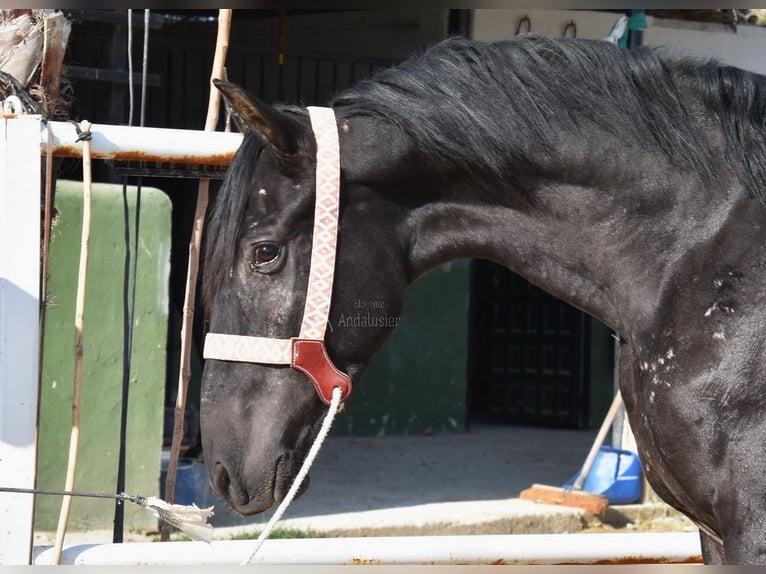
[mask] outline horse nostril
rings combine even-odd
[[[216,461],[213,473],[212,481],[214,489],[218,494],[224,497],[229,494],[230,480],[230,476],[227,470],[223,464]]]
[[[214,491],[228,503],[234,506],[244,506],[248,504],[249,498],[244,484],[238,482],[236,476],[232,477],[224,464],[220,462],[216,462],[214,467],[212,481]]]

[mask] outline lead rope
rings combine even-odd
[[[287,494],[262,531],[255,543],[255,547],[250,554],[240,565],[246,565],[252,563],[265,540],[269,537],[275,526],[293,500],[297,492],[307,475],[328,433],[340,406],[341,392],[340,387],[333,387],[332,396],[329,408],[321,427],[306,457]]]

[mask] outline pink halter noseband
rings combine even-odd
[[[287,365],[306,374],[310,379],[323,403],[330,404],[334,387],[340,387],[342,402],[350,394],[352,385],[349,376],[336,368],[327,354],[324,339],[331,301],[335,265],[339,210],[340,167],[338,133],[334,112],[331,108],[309,107],[308,110],[317,145],[316,190],[315,210],[309,278],[304,312],[299,336],[287,339],[208,333],[205,340],[203,356],[207,359],[280,365]]]

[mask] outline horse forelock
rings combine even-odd
[[[253,186],[256,176],[256,163],[262,151],[267,147],[272,154],[279,153],[255,133],[249,131],[244,135],[242,143],[229,168],[222,186],[215,199],[206,224],[203,260],[202,302],[207,314],[211,311],[215,293],[232,271],[241,230],[251,193],[256,191]],[[300,153],[292,157],[281,159],[281,169],[288,175],[304,171],[312,162],[309,158]],[[292,105],[275,105],[278,112],[307,121],[306,109]],[[302,150],[314,151],[313,142],[298,140]]]
[[[250,184],[255,178],[256,159],[264,145],[257,136],[247,133],[227,172],[223,185],[218,193],[206,225],[205,240],[203,255],[203,272],[202,293],[203,307],[208,315],[211,310],[215,294],[233,268],[241,226],[248,204]]]
[[[396,124],[430,160],[442,169],[457,166],[472,166],[474,176],[496,188],[499,180],[511,184],[520,174],[509,173],[509,164],[524,165],[524,148],[532,142],[537,150],[549,150],[553,163],[560,136],[579,137],[587,144],[589,139],[605,134],[624,139],[626,148],[645,148],[664,154],[676,166],[682,166],[707,183],[717,179],[714,165],[724,165],[755,196],[766,202],[766,78],[709,60],[697,59],[658,49],[623,50],[604,41],[572,39],[554,40],[526,34],[506,41],[484,44],[460,37],[450,38],[394,68],[387,69],[339,94],[332,103],[340,117],[373,116]],[[711,127],[723,135],[723,144],[711,134]],[[712,163],[711,156],[724,161]]]

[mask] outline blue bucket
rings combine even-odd
[[[203,461],[195,459],[186,459],[180,458],[178,464],[176,478],[176,485],[174,493],[174,504],[189,505],[194,503],[201,508],[208,506],[209,488],[206,468]],[[160,480],[160,497],[164,496],[167,471],[169,459],[169,453],[163,452]]]
[[[642,488],[642,476],[639,458],[636,454],[630,451],[618,449],[608,446],[601,446],[583,485],[582,491],[605,496],[611,504],[629,504],[637,502],[641,498]],[[571,489],[578,476],[577,474],[564,484],[562,488]]]

